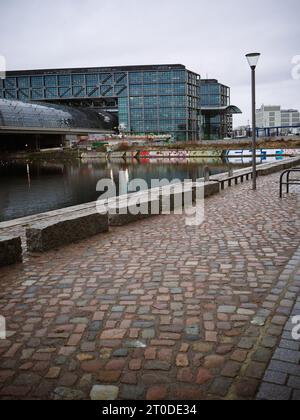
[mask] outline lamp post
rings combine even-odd
[[[260,57],[260,53],[252,53],[246,55],[249,65],[251,69],[252,77],[252,144],[253,166],[253,190],[257,190],[257,182],[256,159],[256,76],[255,71]]]

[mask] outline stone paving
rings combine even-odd
[[[191,400],[220,399],[267,399],[277,386],[284,384],[289,391],[281,391],[283,397],[299,399],[299,361],[290,347],[299,346],[291,341],[289,327],[283,332],[292,311],[300,311],[296,300],[300,290],[299,264],[300,228],[299,194],[292,194],[281,201],[278,197],[278,174],[258,179],[258,192],[252,192],[250,182],[233,188],[206,200],[206,221],[199,227],[185,226],[185,217],[176,215],[154,217],[128,226],[117,228],[86,241],[38,256],[33,255],[26,259],[24,264],[0,270],[0,314],[7,319],[7,340],[0,340],[0,399],[146,399],[150,400],[169,399]]]

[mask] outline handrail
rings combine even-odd
[[[300,185],[300,179],[296,180],[290,180],[290,174],[294,172],[300,172],[300,168],[291,168],[293,169],[286,170],[281,174],[280,181],[280,197],[282,200],[283,194],[283,185],[286,185],[286,193],[289,194],[291,184],[292,185]],[[287,174],[287,182],[283,182],[285,174],[286,176]]]

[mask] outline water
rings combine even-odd
[[[166,160],[140,161],[134,160],[126,162],[122,160],[109,162],[102,160],[80,161],[81,160],[59,162],[53,161],[28,162],[20,161],[0,162],[0,222],[67,207],[90,202],[97,200],[101,194],[95,190],[97,183],[100,179],[113,178],[119,188],[120,187],[119,172],[122,171],[121,184],[136,178],[146,180],[149,186],[152,178],[159,179],[190,179],[195,180],[204,176],[204,168],[208,166],[212,175],[228,171],[230,167],[239,168],[249,166],[249,163],[232,164],[216,159],[195,159],[190,161],[184,160]]]

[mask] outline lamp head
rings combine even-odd
[[[248,61],[249,65],[252,69],[255,69],[257,65],[261,54],[259,53],[249,53],[251,54],[247,54],[246,57]]]

